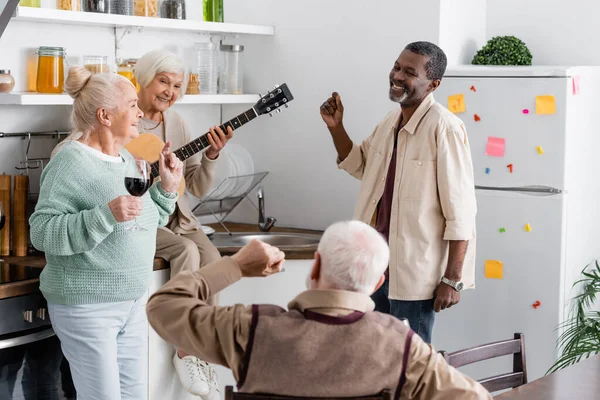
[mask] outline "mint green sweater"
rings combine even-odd
[[[68,305],[128,301],[141,297],[149,286],[155,252],[157,227],[167,223],[169,215],[174,211],[176,200],[167,198],[159,183],[154,184],[143,197],[143,212],[136,220],[148,231],[128,231],[124,229],[134,221],[117,223],[107,203],[122,195],[128,195],[124,182],[126,164],[133,161],[132,155],[123,149],[121,155],[125,162],[115,163],[97,158],[77,143],[68,143],[48,163],[42,174],[40,194],[35,211],[29,220],[32,245],[39,250],[45,252],[47,263],[40,277],[40,289],[47,300],[51,303]]]

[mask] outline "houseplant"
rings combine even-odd
[[[600,310],[592,308],[600,291],[600,264],[596,261],[582,270],[582,278],[572,286],[578,289],[578,294],[572,299],[573,303],[567,320],[559,326],[564,329],[558,340],[558,346],[561,351],[561,355],[547,373],[555,372],[596,354],[600,354]]]
[[[475,54],[471,64],[480,65],[532,65],[532,54],[523,41],[513,36],[499,36],[493,38]]]

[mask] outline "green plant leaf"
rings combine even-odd
[[[567,320],[558,325],[558,329],[564,330],[557,340],[557,346],[562,353],[546,373],[552,373],[576,363],[593,355],[600,354],[600,311],[590,310],[594,303],[600,290],[600,265],[597,259],[593,264],[587,265],[581,272],[583,278],[573,283],[573,288],[578,290],[578,294],[572,298],[572,305]]]

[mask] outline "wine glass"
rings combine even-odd
[[[149,163],[141,159],[136,159],[129,163],[126,168],[125,179],[125,186],[127,191],[133,196],[140,197],[144,195],[151,185],[150,176],[150,167]],[[124,229],[131,231],[148,231],[137,223],[137,215],[134,220],[134,224]]]

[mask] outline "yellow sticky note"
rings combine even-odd
[[[503,265],[501,261],[495,260],[486,260],[485,263],[485,271],[484,273],[486,278],[491,279],[502,279],[503,275]]]
[[[538,153],[538,154],[542,155],[544,154],[544,150],[543,150],[542,146],[537,146],[536,149]]]
[[[550,95],[544,95],[540,96],[536,96],[536,114],[556,114],[556,102],[554,96]]]
[[[463,94],[458,94],[454,95],[448,96],[448,108],[451,112],[456,113],[461,113],[466,111],[466,107],[465,103],[464,96]]]
[[[526,230],[524,231],[531,232],[532,228],[531,228],[530,224],[526,224],[524,228]]]

